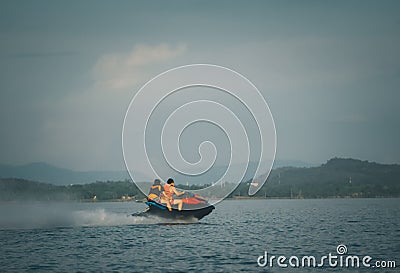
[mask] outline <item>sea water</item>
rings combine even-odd
[[[175,222],[156,217],[130,216],[131,213],[145,210],[145,204],[131,202],[95,203],[68,203],[16,202],[0,203],[0,272],[189,272],[321,272],[325,271],[346,272],[399,272],[400,264],[400,199],[320,199],[318,200],[256,200],[224,201],[216,206],[215,210],[201,221]],[[286,265],[290,256],[312,255],[319,258],[330,253],[337,255],[338,245],[345,245],[348,255],[371,256],[374,260],[395,261],[397,267],[384,269],[358,267],[354,268],[334,267],[326,265],[320,268],[306,267],[281,267],[275,262],[261,267],[257,261],[264,261],[263,255],[267,252],[269,256],[286,256]]]

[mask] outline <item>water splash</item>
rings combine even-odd
[[[110,226],[121,225],[156,224],[180,224],[195,223],[199,221],[195,218],[182,220],[172,219],[168,219],[152,215],[128,215],[120,213],[107,212],[105,209],[99,209],[92,211],[88,211],[86,210],[73,212],[74,226]]]
[[[0,209],[0,230],[11,229],[24,229],[47,228],[70,227],[103,226],[138,225],[167,224],[185,224],[198,222],[197,219],[179,220],[172,220],[145,214],[140,214],[132,216],[127,208],[124,212],[117,212],[102,208],[98,208],[98,204],[96,208],[79,208],[79,204],[51,203],[31,202],[33,203],[11,203],[1,204]]]

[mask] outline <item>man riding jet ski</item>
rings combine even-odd
[[[201,196],[187,192],[179,192],[174,185],[174,181],[171,177],[163,187],[160,180],[156,179],[150,189],[146,204],[148,205],[147,213],[148,213],[167,218],[178,219],[188,218],[193,217],[199,219],[199,220],[212,212],[215,207],[211,205],[204,199]]]

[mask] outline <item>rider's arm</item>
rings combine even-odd
[[[181,192],[177,191],[175,187],[172,188],[174,193],[178,196],[179,196],[185,193],[183,192]]]

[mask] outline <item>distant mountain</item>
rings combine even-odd
[[[198,185],[217,182],[224,174],[227,170],[227,166],[214,165],[210,170],[198,176],[191,176],[183,174],[176,172],[172,172],[169,168],[160,173],[162,176],[162,178],[173,177],[176,182],[182,184],[186,184],[186,182],[190,185]],[[273,165],[273,169],[284,167],[312,167],[316,165],[314,165],[306,162],[294,160],[276,160]],[[259,164],[256,162],[249,162],[247,166],[247,170],[242,180],[242,181],[246,181],[253,178]],[[231,170],[233,177],[241,177],[243,168],[246,171],[246,164],[242,163],[237,164],[233,164]],[[265,168],[265,165],[259,165]]]
[[[105,182],[98,182],[86,184],[62,185],[55,185],[21,179],[0,179],[0,201],[23,200],[33,200],[48,201],[52,200],[56,201],[75,200],[92,200],[95,195],[97,200],[114,200],[119,199],[123,196],[128,197],[136,197],[141,200],[145,197],[136,186],[135,184],[129,181]]]
[[[396,164],[382,164],[354,159],[348,158],[333,158],[320,166],[307,168],[285,167],[274,169],[268,178],[267,182],[257,194],[258,196],[291,197],[319,198],[332,197],[379,197],[400,196],[400,165]]]
[[[121,181],[129,178],[128,172],[124,171],[74,171],[67,169],[58,167],[45,163],[39,162],[41,163],[34,163],[16,166],[4,165],[0,165],[0,178],[16,178],[36,181],[58,185],[79,184],[83,184],[98,181]]]
[[[286,198],[317,198],[350,197],[356,198],[365,197],[400,197],[400,165],[394,164],[383,164],[353,159],[334,158],[317,167],[285,167],[274,169],[261,189],[255,197]],[[96,195],[99,200],[119,199],[123,196],[133,196],[142,197],[135,184],[128,181],[112,182],[99,182],[82,185],[64,186],[58,186],[19,179],[0,179],[0,200],[16,200],[20,199],[29,200],[74,200],[89,199]],[[32,175],[39,171],[47,174],[47,179],[52,179],[49,174],[70,176],[69,180],[86,178],[82,174],[87,174],[86,181],[107,180],[123,180],[121,179],[101,179],[101,175],[107,174],[107,172],[74,172],[40,163],[41,164],[30,164],[22,169],[26,171],[25,175]],[[247,197],[248,189],[251,185],[250,180],[240,184],[229,197]],[[186,185],[177,185],[182,188]]]
[[[297,194],[307,191],[313,196],[319,196],[316,189],[322,185],[325,187],[329,184],[338,193],[342,194],[338,187],[342,186],[346,188],[350,185],[354,191],[358,184],[366,184],[376,188],[375,192],[379,191],[380,184],[387,191],[400,184],[400,165],[395,165],[381,164],[353,159],[334,158],[329,160],[324,164],[316,166],[300,161],[286,161],[278,160],[274,163],[274,167],[265,185],[269,185],[270,191],[274,191],[276,185],[280,190],[273,195],[290,196],[290,184],[292,193],[297,191]],[[16,166],[0,165],[0,178],[14,178],[53,184],[54,185],[85,184],[92,183],[98,181],[123,181],[130,178],[126,171],[73,171],[68,169],[56,167],[45,163],[32,163],[26,165]],[[160,173],[165,181],[171,175],[178,184],[200,185],[209,184],[217,181],[226,172],[226,167],[220,166],[214,166],[212,170],[199,177],[192,177],[177,173],[171,173],[167,171]],[[248,171],[242,181],[247,181],[252,179],[257,166],[255,162],[250,162],[248,166]],[[149,181],[153,179],[140,173],[136,172],[134,177],[136,182]],[[234,171],[240,171],[242,165],[234,165]],[[265,178],[258,178],[259,181]],[[285,187],[285,192],[282,191]]]
[[[275,160],[273,165],[273,169],[275,169],[283,167],[314,167],[318,165],[316,164],[314,164],[303,161],[297,160],[284,160],[278,159],[276,160]]]

